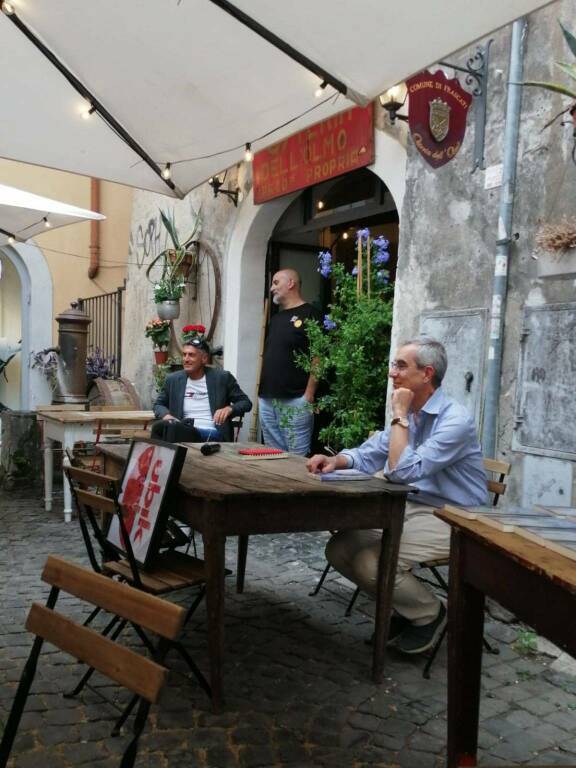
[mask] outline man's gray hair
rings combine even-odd
[[[433,366],[435,373],[432,382],[435,387],[440,386],[447,370],[448,362],[446,350],[442,343],[428,336],[419,336],[412,339],[404,341],[400,346],[413,346],[417,348],[415,359],[418,367]]]

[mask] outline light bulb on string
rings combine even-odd
[[[162,178],[166,180],[170,179],[171,177],[171,164],[167,162],[164,168],[161,173]]]
[[[43,220],[45,228],[51,228],[52,225],[51,224],[47,217],[43,217]]]
[[[349,238],[349,235],[347,231],[344,231],[342,235],[342,237],[345,241],[346,240]]]
[[[12,3],[8,2],[8,0],[3,0],[1,3],[1,10],[7,15],[13,15],[15,11],[14,7],[13,7]]]
[[[8,238],[8,244],[13,245],[15,241],[15,237],[11,235]]]
[[[315,97],[319,99],[320,98],[322,97],[327,86],[327,82],[323,80],[315,91]]]
[[[322,200],[318,200],[317,204],[317,208],[318,210],[322,210],[324,207],[324,203]]]
[[[82,119],[87,120],[88,120],[95,111],[95,107],[90,104],[86,106],[81,110],[81,115]]]
[[[253,153],[251,149],[251,145],[248,141],[245,145],[245,147],[244,158],[246,162],[251,162],[253,159]]]

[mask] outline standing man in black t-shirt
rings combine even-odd
[[[301,278],[294,269],[283,269],[274,274],[271,285],[272,301],[282,309],[271,318],[264,349],[262,371],[259,392],[259,415],[265,444],[304,456],[309,452],[314,420],[313,406],[317,384],[316,379],[297,366],[294,353],[308,350],[308,340],[304,321],[309,318],[320,321],[321,315],[312,305],[305,303],[301,295]]]

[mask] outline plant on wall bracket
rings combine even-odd
[[[544,129],[550,127],[558,118],[567,113],[571,114],[574,125],[574,136],[576,140],[576,88],[562,83],[530,80],[531,81],[525,81],[522,85],[542,88],[549,91],[562,95],[568,96],[572,99],[572,103],[560,112],[544,126]],[[576,57],[576,37],[559,22],[561,28],[566,42],[573,56]],[[555,62],[556,66],[573,80],[576,81],[576,64],[572,63],[559,62]],[[575,140],[572,156],[573,161],[576,162],[576,142]]]
[[[157,255],[146,268],[146,277],[154,286],[156,303],[167,300],[178,300],[182,297],[185,286],[185,280],[196,267],[197,263],[197,249],[198,237],[202,222],[201,213],[197,214],[192,232],[187,238],[181,240],[175,224],[174,214],[168,214],[160,209],[160,216],[171,244]],[[151,276],[153,270],[160,271],[160,276],[155,279]]]

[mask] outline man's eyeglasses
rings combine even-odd
[[[407,363],[403,361],[397,361],[393,360],[389,362],[389,370],[394,371],[403,371],[407,369],[409,367]]]

